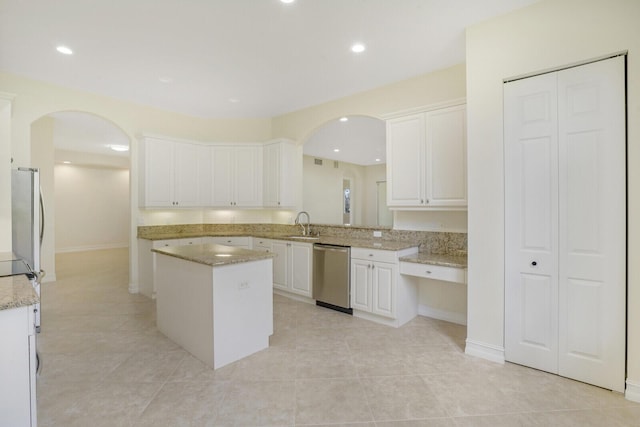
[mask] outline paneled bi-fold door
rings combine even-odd
[[[505,354],[506,360],[618,391],[624,392],[626,316],[626,162],[624,57],[616,57],[580,66],[506,83],[504,87],[505,157]]]

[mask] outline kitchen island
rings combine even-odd
[[[268,347],[270,337],[273,333],[273,309],[272,254],[216,244],[199,244],[201,245],[176,246],[153,249],[156,257],[156,284],[157,326],[160,331],[204,363],[215,369],[219,368]]]

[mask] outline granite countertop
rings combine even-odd
[[[154,252],[202,264],[213,266],[213,267],[273,258],[277,255],[276,254],[222,245],[214,244],[201,244],[197,245],[171,246],[151,250]]]
[[[266,232],[242,233],[231,233],[225,232],[223,233],[168,233],[149,235],[140,238],[148,240],[161,240],[198,237],[253,237],[277,240],[293,241],[307,243],[319,243],[373,249],[396,251],[419,246],[419,242],[405,241],[397,241],[378,239],[356,239],[348,237],[334,236],[320,236],[316,239],[304,239],[288,234]]]
[[[39,298],[30,281],[26,275],[18,275],[16,276],[0,277],[0,310],[15,308],[34,304],[39,302]]]
[[[414,254],[402,257],[399,259],[400,261],[443,266],[457,268],[467,268],[467,256],[465,255],[432,254],[419,252],[419,253]]]

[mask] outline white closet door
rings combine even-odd
[[[557,323],[558,301],[558,264],[557,229],[558,225],[557,111],[556,77],[553,73],[510,83],[504,85],[505,137],[505,227],[505,360],[557,373],[558,349],[558,328]]]
[[[626,167],[624,59],[619,57],[505,84],[505,359],[617,391],[624,391],[626,316]]]
[[[560,167],[559,264],[560,302],[559,317],[559,371],[561,375],[622,392],[624,392],[626,283],[626,203],[625,142],[625,102],[624,57],[618,57],[558,72],[559,162]]]

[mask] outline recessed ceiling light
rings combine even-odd
[[[366,50],[366,46],[364,44],[360,43],[355,43],[357,44],[353,44],[351,47],[352,52],[357,53],[361,53],[365,51]]]
[[[168,84],[173,83],[173,78],[166,76],[162,76],[158,78],[159,81],[163,83]]]
[[[129,151],[129,147],[124,145],[109,145],[109,148],[114,151],[122,152]]]
[[[342,117],[338,120],[341,122],[347,122],[349,120],[348,117]]]
[[[239,99],[235,98],[229,98],[229,102],[232,103],[238,103],[240,102]]]
[[[376,162],[380,162],[382,160],[380,158],[376,158],[375,160]]]
[[[65,164],[69,164],[72,162],[68,161],[64,161],[61,163]]]
[[[282,3],[289,4],[294,2],[296,0],[280,0]]]
[[[67,55],[72,55],[73,53],[73,52],[70,48],[66,46],[61,45],[56,47],[56,50],[60,53]]]
[[[337,153],[338,152],[341,150],[337,148],[333,150],[333,151]]]

